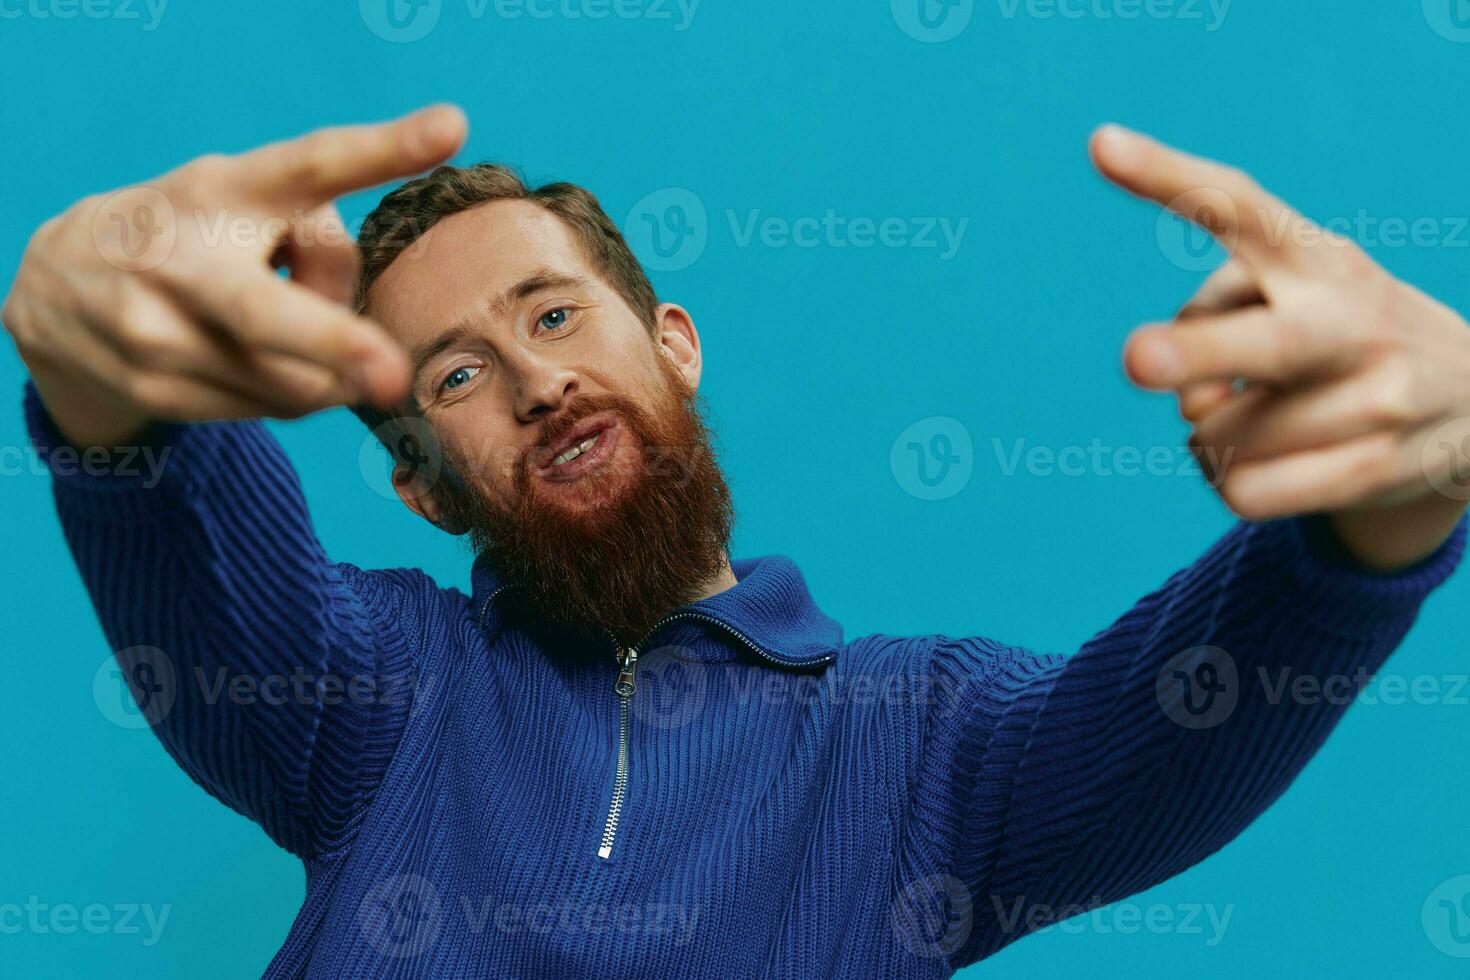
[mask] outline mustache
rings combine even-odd
[[[420,424],[406,438],[409,448],[397,450],[397,457],[406,456],[422,468],[452,478],[458,476],[462,481],[473,475],[499,471],[515,479],[529,474],[536,461],[549,461],[553,447],[564,439],[590,416],[610,410],[622,419],[636,420],[642,411],[620,396],[605,394],[579,396],[573,406],[542,422],[540,430],[529,445],[520,445],[490,439],[474,440],[455,446],[440,441],[431,428]]]
[[[517,462],[517,472],[550,462],[558,446],[565,441],[590,417],[607,412],[625,419],[637,415],[639,410],[627,400],[616,394],[598,394],[579,396],[570,408],[558,413],[543,423],[540,433],[532,445],[523,450]]]

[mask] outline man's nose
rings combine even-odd
[[[516,367],[515,414],[521,422],[531,422],[558,411],[566,400],[575,393],[579,381],[576,372],[553,361],[528,353],[519,358]]]

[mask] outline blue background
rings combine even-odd
[[[1132,390],[1119,370],[1119,347],[1132,326],[1171,314],[1203,277],[1172,262],[1153,209],[1107,187],[1088,167],[1084,141],[1097,123],[1113,119],[1244,167],[1312,217],[1435,219],[1448,240],[1437,247],[1375,247],[1385,266],[1462,311],[1470,309],[1470,235],[1453,227],[1466,214],[1464,102],[1470,47],[1430,5],[1237,0],[1214,31],[1209,7],[1131,20],[1099,16],[1122,5],[1090,0],[1078,19],[982,0],[957,38],[926,44],[904,32],[887,0],[804,5],[782,0],[703,0],[685,31],[672,19],[513,18],[446,0],[432,31],[410,43],[378,36],[384,20],[347,2],[244,5],[172,0],[152,30],[143,6],[62,19],[46,0],[11,1],[0,21],[7,136],[0,266],[8,283],[32,228],[82,195],[145,179],[205,151],[236,151],[328,123],[381,119],[438,99],[464,105],[473,129],[461,162],[491,158],[594,188],[617,221],[655,191],[688,188],[706,210],[702,255],[654,278],[662,294],[691,308],[705,343],[705,390],[739,508],[736,554],[789,553],[802,565],[818,601],[854,636],[873,631],[982,634],[1043,649],[1072,650],[1219,536],[1232,519],[1197,476],[1007,474],[995,446],[1165,447],[1179,460],[1185,431],[1170,400]],[[91,679],[109,653],[59,534],[46,479],[19,465],[21,365],[9,348],[0,354],[0,384],[15,408],[1,414],[3,547],[0,668],[8,690],[0,720],[0,902],[171,905],[161,942],[146,948],[139,935],[0,934],[0,974],[8,976],[256,976],[283,940],[303,894],[302,869],[252,825],[198,791],[147,732],[118,728],[97,709]],[[1235,907],[1222,943],[1196,932],[1047,934],[1025,940],[966,976],[1237,976],[1266,969],[1283,976],[1460,977],[1467,963],[1435,948],[1420,921],[1421,906],[1440,882],[1470,872],[1465,755],[1470,713],[1462,704],[1358,705],[1288,795],[1222,854],[1137,899],[1135,905]],[[301,472],[320,534],[333,557],[369,566],[421,565],[445,584],[467,585],[467,554],[370,488],[358,465],[364,432],[343,409],[275,428]],[[969,219],[959,254],[946,262],[935,248],[740,245],[729,218],[823,216],[830,208],[841,218]],[[973,443],[969,483],[945,500],[920,500],[890,468],[890,450],[903,430],[933,416],[957,419]],[[1450,679],[1470,669],[1462,622],[1470,581],[1459,575],[1433,598],[1389,671]],[[376,201],[379,191],[343,201],[350,224]]]

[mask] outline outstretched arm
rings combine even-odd
[[[258,417],[292,417],[343,402],[393,403],[407,386],[407,356],[380,327],[343,306],[352,293],[358,256],[330,201],[341,193],[421,170],[453,154],[463,136],[463,118],[454,110],[436,109],[387,124],[325,130],[242,154],[201,158],[149,183],[83,200],[35,233],[3,310],[3,320],[31,374],[25,408],[32,439],[52,468],[61,524],[104,628],[144,716],[177,761],[211,793],[261,824],[278,843],[301,856],[330,850],[347,839],[407,713],[412,665],[402,623],[439,595],[420,572],[367,572],[329,561],[315,537],[295,473]],[[292,279],[281,279],[271,266],[287,266]]]
[[[1068,657],[1038,654],[979,638],[936,637],[930,666],[938,693],[924,727],[922,767],[914,803],[919,826],[941,828],[929,837],[929,875],[949,876],[963,888],[970,916],[947,949],[956,968],[984,957],[1032,931],[1150,887],[1201,861],[1238,835],[1286,789],[1323,742],[1353,699],[1408,631],[1425,596],[1453,570],[1465,549],[1465,520],[1430,556],[1389,576],[1362,571],[1320,517],[1239,523],[1201,557]]]
[[[1124,362],[1136,383],[1177,394],[1197,452],[1225,502],[1246,521],[1069,658],[1039,655],[979,638],[936,637],[931,664],[941,693],[927,719],[915,806],[921,827],[932,827],[928,870],[961,889],[971,915],[946,952],[956,967],[983,957],[1030,931],[1154,885],[1201,860],[1231,840],[1285,790],[1411,625],[1426,594],[1452,571],[1465,549],[1465,502],[1470,496],[1470,331],[1457,314],[1383,272],[1358,247],[1297,215],[1238,171],[1182,154],[1135,134],[1109,127],[1093,140],[1094,161],[1110,180],[1201,225],[1220,239],[1234,256],[1175,321],[1142,327],[1129,341]]]
[[[439,595],[431,580],[416,570],[367,571],[328,560],[313,531],[297,478],[278,443],[258,421],[154,425],[133,447],[81,459],[71,453],[32,386],[26,386],[25,409],[33,443],[53,469],[53,489],[62,529],[119,668],[142,717],[182,768],[217,799],[261,825],[277,844],[304,858],[345,844],[386,766],[411,707],[417,667],[407,637],[415,620]]]

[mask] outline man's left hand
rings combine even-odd
[[[1233,256],[1173,322],[1144,325],[1130,336],[1123,357],[1129,376],[1143,388],[1174,391],[1194,432],[1190,441],[1230,510],[1251,521],[1325,511],[1344,546],[1365,566],[1385,572],[1427,556],[1448,536],[1470,500],[1470,330],[1459,314],[1385,272],[1354,242],[1314,224],[1262,189],[1242,171],[1184,154],[1135,133],[1110,125],[1095,133],[1090,150],[1101,174],[1133,194],[1156,202],[1212,233]]]

